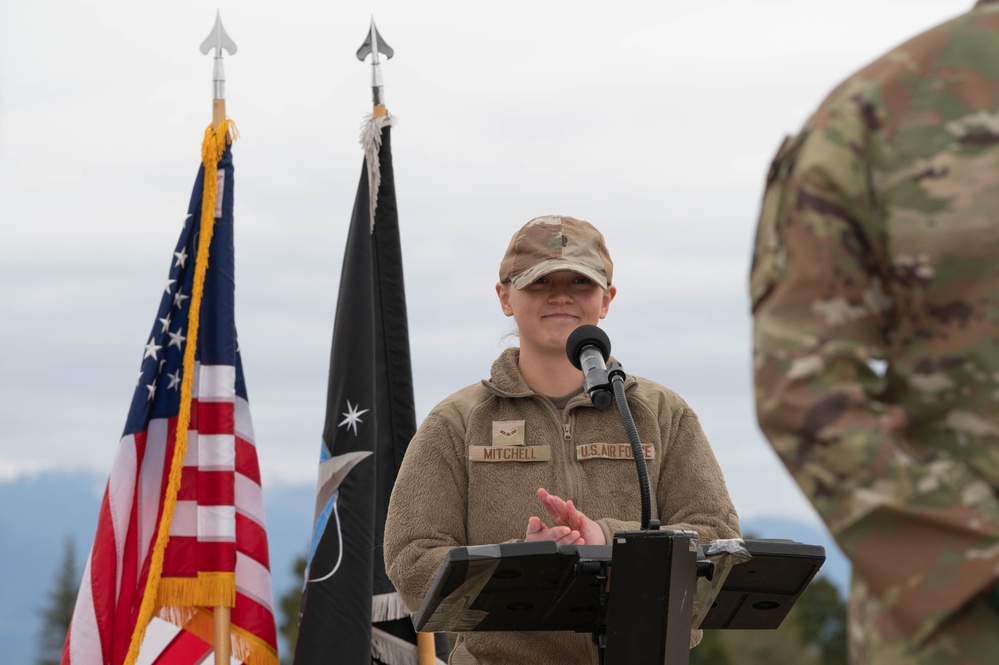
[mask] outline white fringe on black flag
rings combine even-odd
[[[375,222],[375,214],[380,184],[380,165],[379,154],[382,143],[382,129],[387,126],[393,126],[394,117],[390,116],[384,116],[376,118],[369,114],[362,125],[360,142],[363,148],[366,162],[369,188],[370,216],[371,229],[373,233]]]

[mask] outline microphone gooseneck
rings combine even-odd
[[[623,386],[623,372],[615,371],[612,377],[614,395],[622,421],[629,439],[637,470],[641,500],[641,529],[646,530],[650,528],[651,522],[651,496],[647,465],[645,461],[644,450],[641,444],[638,432],[628,405]],[[611,365],[617,365],[616,361]]]
[[[566,350],[570,362],[584,373],[584,389],[589,395],[595,407],[605,409],[615,400],[632,449],[638,475],[641,500],[641,530],[658,529],[658,520],[653,524],[651,517],[651,501],[647,467],[642,447],[624,390],[624,373],[619,362],[613,361],[607,366],[611,346],[609,338],[604,331],[594,325],[583,325],[574,330],[567,339]]]

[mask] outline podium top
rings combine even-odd
[[[612,545],[559,546],[553,540],[452,548],[444,560],[425,600],[413,619],[418,631],[539,631],[564,630],[589,633],[606,625],[607,572],[612,566]],[[733,567],[699,627],[706,628],[756,629],[777,628],[825,560],[824,548],[788,540],[744,540],[752,559]]]
[[[610,560],[611,546],[559,546],[553,540],[453,548],[448,554],[440,568],[429,593],[413,620],[418,631],[463,631],[484,630],[499,631],[554,630],[589,631],[600,619],[599,596],[603,564]]]

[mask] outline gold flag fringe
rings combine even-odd
[[[182,397],[175,436],[175,445],[159,528],[154,545],[149,574],[124,665],[134,665],[138,655],[149,622],[158,603],[163,562],[181,478],[183,462],[185,456],[191,412],[191,394],[193,386],[195,357],[200,310],[208,264],[209,249],[214,228],[214,214],[218,183],[216,174],[219,161],[230,138],[230,126],[235,134],[235,128],[228,119],[213,128],[210,124],[206,130],[202,148],[202,161],[204,168],[201,225],[189,315],[188,342],[185,350],[183,366]],[[234,605],[235,591],[233,587],[232,596]]]
[[[164,578],[160,580],[157,604],[161,606],[194,606],[217,607],[221,606],[234,607],[236,598],[235,575],[231,572],[199,572],[196,578]]]

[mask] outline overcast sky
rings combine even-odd
[[[217,7],[239,52],[225,59],[227,107],[242,136],[233,147],[236,176],[237,322],[265,484],[314,483],[323,419],[330,342],[343,248],[362,158],[357,135],[370,105],[370,65],[355,59],[372,14],[396,56],[382,65],[388,109],[397,119],[393,143],[419,419],[449,393],[485,376],[510,327],[494,297],[498,263],[511,234],[529,218],[564,213],[589,220],[604,232],[614,260],[618,296],[604,325],[625,371],[653,378],[677,390],[699,412],[741,514],[817,519],[757,430],[752,401],[747,274],[764,173],[783,135],[796,131],[834,83],[901,40],[971,7],[972,1],[840,0],[836,3],[787,0],[668,1],[340,2],[125,2],[121,0],[0,0],[0,481],[53,468],[109,471],[198,166],[203,132],[211,118],[212,60],[197,49],[212,27]]]

